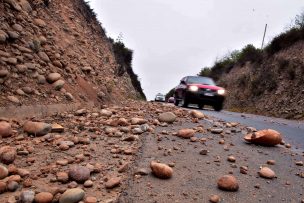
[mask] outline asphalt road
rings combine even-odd
[[[289,143],[293,145],[293,149],[303,151],[304,149],[304,121],[295,121],[277,118],[261,116],[250,114],[238,113],[226,111],[217,112],[210,109],[205,109],[201,111],[206,115],[229,122],[238,122],[244,125],[253,127],[259,130],[264,129],[273,129],[279,131],[283,135],[283,139]]]
[[[158,126],[153,133],[148,133],[141,136],[141,140],[142,144],[136,160],[130,172],[130,178],[127,182],[126,188],[120,197],[120,203],[135,203],[139,202],[156,203],[205,203],[209,202],[209,198],[213,193],[220,197],[222,203],[237,203],[241,202],[252,203],[261,202],[265,203],[284,202],[289,202],[294,203],[301,202],[304,197],[303,191],[304,185],[303,179],[298,175],[303,173],[303,166],[298,166],[294,163],[298,161],[304,161],[302,152],[298,153],[281,145],[275,147],[271,147],[249,144],[243,140],[245,126],[251,126],[259,129],[266,128],[271,128],[279,130],[283,134],[290,132],[285,140],[295,142],[303,131],[303,126],[298,128],[296,122],[292,122],[279,119],[273,119],[252,115],[231,113],[226,111],[220,112],[216,112],[209,110],[202,110],[206,115],[210,115],[208,119],[201,119],[197,123],[190,120],[190,117],[186,118],[179,117],[176,122],[167,126]],[[198,139],[205,138],[206,142],[192,141],[188,139],[183,139],[173,135],[178,129],[187,128],[194,128],[201,125],[205,129],[213,128],[214,125],[219,126],[226,132],[234,129],[235,133],[214,134],[209,131],[198,132],[194,135]],[[162,163],[169,164],[173,167],[173,174],[172,178],[163,180],[155,177],[151,172],[149,164],[153,160],[157,160]],[[239,182],[240,189],[236,192],[229,192],[218,189],[217,185],[217,181],[222,175],[233,174]],[[264,179],[259,176],[258,172],[262,166],[266,166],[272,169],[275,173],[277,178],[271,179]],[[230,128],[225,125],[226,121],[230,122],[235,121],[245,125]],[[138,169],[145,169],[148,173],[142,176],[134,175]],[[249,169],[247,174],[240,173],[240,166],[245,166]],[[232,163],[227,160],[227,157],[233,155],[237,160]],[[275,165],[268,165],[267,160],[275,160]],[[207,150],[207,154],[203,155],[199,152],[202,150]],[[225,121],[218,121],[218,118]]]

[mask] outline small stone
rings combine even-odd
[[[103,108],[100,112],[101,116],[110,117],[113,113],[111,111],[104,109]]]
[[[5,182],[0,181],[0,194],[4,193],[6,190],[7,186]]]
[[[11,124],[7,122],[3,121],[0,121],[0,135],[2,138],[6,138],[11,136],[12,135],[12,131]]]
[[[139,170],[138,168],[134,174],[135,175],[148,175],[149,173],[149,171],[148,170],[144,168],[140,168]]]
[[[189,138],[194,136],[195,132],[193,129],[182,129],[178,131],[177,136],[180,137],[185,138]]]
[[[226,159],[230,162],[235,162],[236,160],[234,156],[230,156]]]
[[[48,56],[45,52],[40,52],[42,51],[38,52],[38,55],[40,58],[41,59],[45,62],[47,63],[51,61],[50,60]]]
[[[1,69],[0,72],[0,78],[4,78],[9,75],[9,71],[5,69]]]
[[[296,164],[298,166],[303,166],[303,161],[297,161]]]
[[[285,144],[286,149],[287,148],[291,148],[291,144]]]
[[[208,151],[209,150],[203,149],[199,152],[201,155],[207,155]]]
[[[90,180],[88,180],[84,182],[84,187],[88,188],[93,186],[93,182]]]
[[[88,168],[81,166],[75,166],[70,169],[68,174],[70,179],[74,180],[79,183],[83,183],[84,182],[90,178],[90,170]]]
[[[154,161],[153,160],[150,164],[151,169],[153,174],[157,177],[163,179],[167,179],[172,177],[173,173],[173,169],[167,165],[162,163],[158,163]]]
[[[260,171],[259,172],[260,177],[262,177],[268,179],[272,179],[276,177],[275,173],[270,168],[266,167],[262,167]]]
[[[132,118],[131,120],[131,124],[134,125],[141,125],[147,123],[147,120],[142,118]]]
[[[45,21],[44,21],[41,19],[34,19],[34,24],[40,27],[45,27],[46,25]]]
[[[19,184],[15,181],[10,181],[9,183],[8,181],[7,188],[10,192],[13,192],[17,190],[19,186]]]
[[[240,173],[245,174],[249,173],[248,172],[248,167],[244,166],[241,166],[240,169]]]
[[[269,165],[275,165],[275,160],[268,160],[267,163]]]
[[[57,81],[53,83],[54,89],[58,91],[62,89],[65,83],[65,81],[63,80],[57,80]]]
[[[13,163],[16,157],[17,153],[15,148],[8,146],[4,146],[0,148],[0,158],[1,162],[5,164],[9,164]]]
[[[11,39],[15,40],[19,38],[21,36],[17,33],[19,32],[12,31],[8,31],[7,33],[10,39]]]
[[[55,82],[61,78],[61,75],[58,73],[50,73],[47,77],[46,79],[48,83],[49,82],[51,84]]]
[[[30,190],[26,191],[22,191],[20,197],[22,203],[30,203],[34,202],[35,196],[35,192]]]
[[[59,172],[56,174],[57,180],[58,181],[63,183],[67,183],[69,180],[69,178],[68,173],[64,172]]]
[[[48,134],[50,131],[51,133],[52,126],[49,124],[41,122],[36,122],[28,121],[24,124],[23,129],[23,130],[29,134],[31,134],[37,136],[42,136]]]
[[[223,131],[223,129],[221,128],[211,128],[210,132],[211,130],[211,133],[218,134],[222,133]]]
[[[239,188],[239,186],[237,181],[235,177],[231,175],[227,175],[223,176],[218,180],[217,185],[218,183],[218,188],[222,190],[229,191],[237,191]]]
[[[85,198],[85,202],[83,203],[97,203],[97,198],[95,197],[89,196]]]
[[[221,139],[219,142],[219,144],[223,144],[221,145],[225,144],[225,140]]]
[[[121,178],[119,177],[112,177],[114,178],[110,178],[106,183],[105,186],[107,189],[111,189],[120,185],[121,181]]]
[[[13,96],[7,96],[7,99],[13,103],[18,104],[20,104],[21,103],[19,99],[17,97]]]
[[[47,192],[42,192],[40,193],[39,193],[35,195],[35,199],[34,199],[36,203],[51,203],[53,199],[53,195],[51,193]]]
[[[209,201],[213,203],[218,203],[220,201],[220,197],[217,195],[211,195]]]
[[[77,203],[82,200],[83,200],[85,193],[82,189],[78,188],[72,188],[74,189],[69,189],[64,192],[61,196],[59,202],[60,203]]]
[[[5,165],[0,164],[0,179],[3,179],[7,177],[9,173],[8,169],[4,166]]]
[[[30,172],[26,169],[18,168],[20,169],[17,169],[18,176],[19,174],[21,177],[25,177],[30,175]]]
[[[4,2],[9,4],[12,8],[18,11],[21,11],[22,9],[18,3],[14,0],[4,0]]]
[[[160,122],[173,123],[176,119],[176,115],[174,113],[170,112],[167,112],[160,114],[158,118],[158,119]]]
[[[190,110],[190,115],[195,118],[201,119],[205,117],[205,115],[201,112],[197,110],[192,110],[191,112]]]

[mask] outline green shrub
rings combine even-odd
[[[267,47],[265,47],[265,51],[270,55],[271,55],[278,52],[279,51],[285,49],[289,47],[295,43],[301,40],[304,40],[304,28],[297,28],[295,27],[279,35],[273,39]]]
[[[112,45],[115,58],[119,65],[117,70],[116,71],[116,75],[120,77],[126,72],[127,72],[131,79],[132,84],[136,91],[139,92],[140,95],[142,99],[146,100],[146,97],[143,91],[137,74],[135,74],[132,68],[133,51],[132,50],[127,48],[122,41],[117,41],[116,43],[113,39],[109,38],[109,42],[110,41]]]

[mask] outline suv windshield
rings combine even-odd
[[[199,84],[210,85],[214,86],[215,84],[215,83],[211,78],[203,77],[195,76],[191,76],[187,78],[187,83],[190,84]]]

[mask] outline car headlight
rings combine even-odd
[[[196,90],[197,92],[199,88],[196,86],[189,86],[189,90],[195,92]]]
[[[223,89],[219,89],[221,90],[217,90],[217,92],[219,95],[223,95],[227,92]]]

